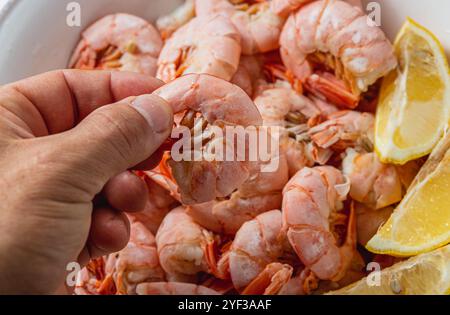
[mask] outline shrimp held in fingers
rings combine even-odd
[[[220,295],[217,291],[210,289],[206,287],[188,283],[170,282],[156,282],[152,283],[142,283],[137,286],[137,294],[140,295],[190,295],[194,296],[205,295]]]
[[[283,227],[286,231],[288,240],[304,265],[313,272],[317,279],[337,281],[343,278],[351,262],[356,246],[356,235],[355,216],[352,208],[347,225],[347,233],[343,245],[339,246],[339,241],[334,231],[334,227],[346,221],[346,217],[341,211],[349,190],[349,185],[340,171],[330,166],[305,168],[296,174],[285,187],[283,199]]]
[[[238,156],[238,151],[227,147],[234,144],[227,142],[226,126],[243,128],[261,126],[261,117],[256,107],[248,95],[240,88],[228,82],[209,75],[186,75],[162,87],[154,93],[167,101],[175,113],[184,115],[179,125],[185,129],[193,131],[194,135],[189,134],[189,139],[184,139],[190,142],[199,143],[200,148],[196,149],[196,145],[187,152],[183,152],[181,160],[177,162],[172,159],[168,162],[171,168],[173,177],[178,185],[183,203],[187,205],[196,204],[212,201],[218,197],[225,197],[229,195],[243,184],[249,176],[248,167],[249,161],[239,161]],[[193,156],[202,155],[211,145],[223,145],[234,155],[226,159],[213,156],[206,159],[204,157],[196,160]],[[212,139],[204,139],[204,131],[209,128],[220,128],[223,132],[223,136]],[[200,139],[196,138],[196,130],[198,130]],[[186,153],[190,158],[186,159]],[[175,146],[172,151],[177,150]]]
[[[224,199],[219,198],[214,201],[208,203],[193,205],[187,208],[188,213],[197,222],[210,230],[220,234],[230,235],[234,235],[244,223],[267,211],[280,208],[282,199],[282,189],[288,181],[288,168],[286,158],[282,153],[272,157],[270,162],[277,167],[272,171],[263,173],[260,169],[269,164],[264,162],[255,163],[250,164],[249,173],[249,178],[234,192],[228,197]]]
[[[142,73],[148,75],[155,76],[157,67],[157,60],[162,48],[163,43],[158,31],[148,22],[138,17],[127,14],[116,14],[104,17],[95,23],[82,33],[82,39],[76,48],[69,64],[69,68],[84,69],[93,69],[127,71]]]
[[[240,36],[235,27],[227,17],[221,16],[210,16],[202,18],[194,18],[175,32],[166,42],[159,57],[158,64],[157,78],[165,82],[169,82],[183,75],[190,74],[210,74],[228,81],[232,78],[238,68],[241,52]]]
[[[345,2],[337,0],[319,0],[306,5],[290,16],[285,25],[280,38],[282,58],[287,68],[305,83],[305,88],[311,92],[325,97],[337,105],[352,109],[357,106],[363,93],[368,91],[369,87],[396,67],[397,62],[392,45],[379,27],[370,24],[366,15],[359,9]]]

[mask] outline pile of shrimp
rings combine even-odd
[[[397,261],[393,257],[376,255],[367,252],[363,247],[389,217],[406,192],[421,165],[418,160],[402,166],[382,164],[374,151],[374,117],[381,79],[398,66],[392,45],[380,28],[370,25],[359,0],[187,0],[172,13],[157,20],[156,26],[138,17],[126,14],[110,15],[96,22],[84,32],[69,64],[70,68],[131,71],[157,77],[165,83],[155,94],[166,100],[175,113],[176,128],[187,127],[191,130],[230,126],[277,126],[281,129],[277,169],[269,174],[261,171],[262,161],[177,161],[167,152],[159,166],[153,170],[136,173],[147,184],[149,197],[144,212],[128,215],[131,225],[131,238],[125,249],[109,256],[93,259],[78,275],[75,294],[270,294],[320,294],[348,285],[367,275],[366,264],[373,260],[386,267]],[[224,139],[210,139],[201,143],[205,147]],[[195,118],[202,118],[200,125]]]

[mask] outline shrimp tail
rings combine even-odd
[[[321,96],[324,97],[334,104],[341,107],[351,109],[355,109],[358,105],[360,100],[359,96],[354,95],[345,85],[342,81],[336,78],[335,76],[328,73],[316,73],[307,78],[304,85],[305,89],[317,96]]]
[[[293,268],[289,265],[278,263],[272,263],[267,265],[263,271],[254,279],[250,283],[242,292],[243,295],[258,295],[262,294],[267,295],[273,295],[278,293],[284,285],[288,282],[291,277],[293,272]]]
[[[217,278],[223,280],[229,280],[230,276],[228,270],[228,252],[224,254],[222,258],[217,262],[217,244],[215,240],[211,239],[207,244],[205,248],[205,254],[206,262],[209,268],[211,274]]]

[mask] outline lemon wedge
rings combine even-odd
[[[374,237],[369,241],[366,247],[372,252],[397,256],[411,256],[426,252],[450,243],[450,133],[442,139],[418,174],[406,195],[389,219],[378,231]]]
[[[450,83],[448,63],[442,46],[436,37],[429,31],[409,18],[400,31],[394,44],[394,48],[399,62],[399,67],[384,78],[381,90],[376,119],[375,149],[383,162],[388,163],[402,164],[429,154],[442,136],[448,122],[450,107]]]
[[[450,245],[434,251],[414,257],[394,265],[381,271],[377,274],[373,273],[367,277],[357,282],[339,290],[328,293],[332,295],[413,295],[450,294]]]

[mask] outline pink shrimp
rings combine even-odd
[[[263,75],[262,62],[261,58],[258,56],[241,56],[239,66],[237,71],[233,77],[230,82],[240,87],[252,98],[255,93],[255,87],[258,81]]]
[[[75,288],[74,293],[77,295],[97,295],[110,294],[114,293],[115,289],[114,285],[108,287],[104,285],[104,281],[106,277],[105,265],[106,265],[106,257],[101,257],[96,259],[91,260],[86,267],[81,270],[78,274]]]
[[[321,148],[326,149],[331,148],[334,150],[342,151],[350,147],[361,149],[364,151],[369,152],[373,150],[374,136],[374,126],[375,120],[373,115],[369,113],[364,113],[353,111],[341,111],[328,116],[328,120],[310,129],[308,132],[313,142]]]
[[[207,75],[187,75],[167,84],[154,93],[167,101],[175,113],[184,115],[179,125],[194,130],[201,128],[202,138],[204,127],[213,126],[224,129],[224,137],[211,140],[202,146],[202,150],[209,145],[225,142],[226,137],[225,126],[240,126],[245,127],[261,125],[261,117],[255,105],[246,93],[238,87],[230,83],[215,77]],[[222,161],[218,158],[196,161],[191,157],[192,161],[184,161],[176,162],[172,159],[167,163],[171,166],[172,175],[178,185],[183,203],[189,205],[212,201],[218,197],[225,197],[229,195],[246,181],[249,175],[248,168],[248,161],[238,161],[236,149],[235,156],[233,161]],[[195,118],[202,118],[205,120],[199,120]],[[191,153],[195,153],[195,147]]]
[[[209,16],[204,18],[194,18],[175,32],[166,42],[159,57],[158,66],[157,77],[165,82],[169,82],[183,75],[190,74],[209,74],[223,79],[229,81],[237,71],[241,53],[240,35],[229,19],[223,16]]]
[[[407,189],[398,171],[399,167],[392,165],[381,163],[376,153],[358,153],[352,149],[348,149],[346,156],[343,161],[343,169],[344,173],[349,179],[351,183],[350,196],[355,200],[373,209],[380,209],[397,203],[401,201]],[[403,168],[406,173],[408,170],[413,173],[410,178],[414,177],[416,170],[408,166]]]
[[[86,69],[110,69],[122,71],[130,71],[155,76],[157,67],[157,60],[162,47],[163,43],[158,31],[148,22],[138,17],[127,14],[117,14],[104,17],[85,30],[82,35],[82,39],[76,48],[69,63],[69,68]]]
[[[176,31],[195,17],[195,0],[185,0],[184,4],[176,8],[174,11],[167,15],[158,18],[156,22],[156,26],[160,32],[163,39],[166,40]]]
[[[219,14],[229,17],[233,23],[238,29],[242,39],[242,51],[244,55],[253,55],[259,53],[263,53],[275,50],[279,48],[279,39],[284,20],[283,18],[271,12],[269,1],[261,0],[256,0],[252,1],[246,0],[234,1],[230,0],[196,0],[196,15],[202,17],[207,16],[211,16]]]
[[[327,148],[323,150],[309,141],[307,133],[311,122],[320,121],[323,115],[322,111],[332,111],[332,105],[327,108],[322,105],[326,102],[319,102],[315,99],[311,99],[294,91],[289,83],[285,81],[278,81],[274,84],[268,85],[268,87],[259,89],[259,94],[254,101],[262,116],[264,125],[275,126],[281,127],[285,129],[285,134],[280,141],[281,149],[285,153],[287,158],[290,176],[292,176],[298,171],[306,166],[312,167],[316,162],[322,165],[326,163],[332,155],[332,151]]]
[[[199,286],[194,284],[185,283],[169,282],[156,282],[154,283],[142,283],[137,286],[137,294],[140,295],[192,295],[196,296],[203,295],[221,295],[216,291],[203,286]]]
[[[168,213],[161,225],[156,236],[156,241],[158,249],[158,253],[161,265],[167,274],[168,280],[175,281],[189,282],[195,279],[196,275],[201,272],[205,272],[219,276],[217,270],[217,264],[215,260],[215,246],[216,242],[214,235],[193,221],[193,220],[186,212],[186,208],[180,207]]]
[[[346,216],[340,211],[343,207],[343,202],[346,198],[349,188],[341,172],[333,167],[329,166],[312,168],[305,168],[296,174],[285,187],[283,202],[283,227],[286,231],[288,239],[296,253],[307,269],[311,270],[318,279],[337,281],[343,278],[350,265],[354,253],[356,249],[356,231],[354,210],[352,209],[348,220],[347,235],[342,246],[338,245],[339,239],[334,234],[334,227],[345,223]]]
[[[310,2],[315,1],[313,0],[272,0],[271,3],[271,10],[275,13],[281,16],[287,16],[302,6]],[[350,4],[355,7],[360,8],[362,9],[362,5],[361,0],[342,0]]]
[[[149,176],[142,173],[141,176],[145,180],[148,190],[149,199],[143,211],[134,213],[128,213],[127,215],[131,222],[137,221],[142,223],[152,233],[155,235],[161,223],[168,212],[177,207],[178,203],[176,199],[171,196],[169,191],[165,187],[161,186]]]
[[[276,294],[280,289],[291,277],[293,270],[292,266],[280,264],[280,259],[285,253],[289,249],[289,245],[282,231],[282,216],[280,210],[274,210],[261,214],[252,220],[248,221],[240,228],[235,237],[227,258],[228,260],[229,270],[233,284],[237,290],[245,294]]]
[[[161,281],[165,281],[165,274],[159,263],[158,254],[156,246],[155,238],[151,232],[140,222],[132,222],[131,225],[130,241],[124,249],[118,253],[109,255],[106,264],[106,276],[102,285],[106,287],[115,287],[115,294],[136,294],[136,287],[139,283]]]
[[[280,38],[281,52],[284,63],[304,84],[308,91],[326,98],[337,105],[352,109],[357,106],[363,93],[368,91],[369,87],[397,66],[397,62],[392,45],[379,27],[369,25],[367,16],[359,9],[345,2],[336,0],[320,0],[307,4],[290,16],[285,25]]]
[[[216,233],[228,235],[234,235],[245,222],[253,219],[260,214],[280,207],[282,199],[281,193],[283,188],[288,181],[288,169],[286,160],[284,154],[272,157],[272,162],[279,166],[272,172],[261,172],[261,168],[265,163],[262,162],[253,164],[249,170],[250,174],[249,178],[232,194],[228,198],[220,199],[207,203],[189,206],[187,210],[190,216],[201,225]]]

